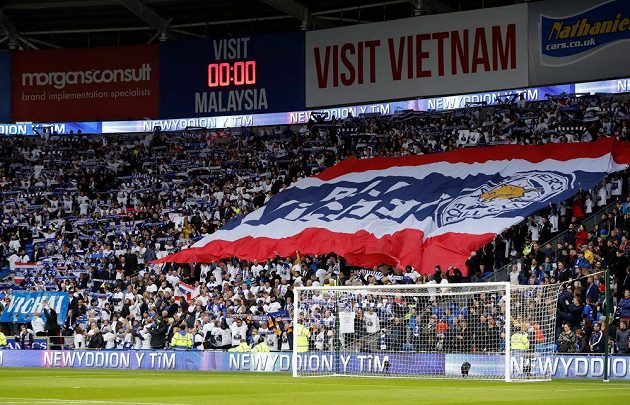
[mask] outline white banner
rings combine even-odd
[[[310,32],[306,33],[306,106],[312,107],[419,97],[424,96],[462,93],[523,87],[528,85],[527,26],[527,9],[525,4],[450,14],[426,16]]]

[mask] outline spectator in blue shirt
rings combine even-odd
[[[594,304],[598,302],[599,298],[599,288],[594,282],[594,278],[592,277],[588,277],[587,281],[587,285],[585,288],[585,297],[584,295],[585,300],[590,300]]]
[[[604,353],[604,335],[601,330],[601,326],[599,323],[595,323],[593,332],[590,339],[589,345],[592,353]]]
[[[578,274],[580,273],[580,269],[589,269],[591,266],[589,260],[584,257],[584,253],[581,251],[578,252],[578,257],[576,260],[574,268],[575,268],[575,273]]]
[[[594,311],[593,304],[591,300],[587,298],[586,304],[583,309],[582,316],[583,318],[587,318],[589,321],[594,322]]]
[[[620,313],[621,318],[624,320],[630,320],[630,290],[626,289],[624,292],[624,297],[619,301],[618,305],[618,309]]]

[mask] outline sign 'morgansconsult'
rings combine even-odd
[[[14,52],[13,57],[12,80],[12,113],[14,121],[55,121],[133,119],[158,116],[159,90],[159,47],[155,45],[111,48],[44,50]]]

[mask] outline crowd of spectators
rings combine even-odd
[[[334,254],[315,257],[277,258],[262,263],[241,261],[233,257],[217,263],[189,265],[152,265],[147,263],[184,248],[235,216],[249,213],[299,178],[313,174],[349,156],[366,157],[435,153],[463,147],[503,144],[534,144],[593,141],[602,137],[630,137],[630,103],[618,97],[569,95],[533,103],[513,102],[441,112],[399,112],[391,116],[370,114],[342,119],[314,114],[307,125],[209,131],[196,128],[178,132],[113,135],[45,135],[37,137],[7,137],[0,139],[0,232],[0,267],[10,269],[12,280],[0,285],[5,306],[14,290],[69,292],[72,301],[66,322],[58,333],[72,337],[76,348],[151,348],[180,347],[202,349],[254,346],[263,342],[272,350],[291,350],[294,326],[291,322],[293,285],[367,285],[409,283],[455,283],[465,281],[459,269],[437,266],[435,275],[419,276],[412,268],[399,269],[383,266],[370,269],[352,268]],[[594,190],[582,190],[572,199],[535,214],[471,256],[466,265],[472,282],[517,258],[508,280],[523,285],[575,281],[602,289],[602,268],[614,269],[616,292],[630,287],[628,272],[630,215],[624,193],[630,189],[629,176],[624,172],[611,175]],[[618,208],[590,231],[581,227],[581,220],[616,199]],[[590,298],[591,306],[604,304],[598,295],[596,304],[588,287],[572,294],[584,304]],[[488,325],[495,314],[481,311],[478,322],[464,315],[464,323]],[[36,322],[26,326],[33,334],[54,332]],[[0,324],[9,335],[19,335],[18,324]],[[541,244],[564,231],[563,241],[555,246]],[[590,279],[578,278],[594,273]]]

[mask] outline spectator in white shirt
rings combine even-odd
[[[15,264],[19,262],[20,262],[21,258],[20,257],[17,253],[12,253],[7,259],[7,260],[9,263],[9,267],[11,271],[14,271],[15,269]]]
[[[237,346],[241,343],[241,339],[245,339],[247,332],[247,326],[242,319],[238,318],[230,325],[232,344],[232,346]]]
[[[116,348],[116,335],[115,335],[110,327],[106,327],[103,331],[104,335],[103,337],[105,341],[105,349],[112,349]]]
[[[369,334],[373,334],[377,333],[380,329],[380,322],[378,316],[374,310],[373,304],[370,304],[366,313],[364,313],[364,319],[366,331]]]
[[[587,214],[591,214],[593,211],[593,202],[591,198],[590,194],[587,194],[586,198],[584,202],[585,212]]]
[[[138,334],[139,336],[140,343],[140,347],[139,348],[143,350],[150,350],[151,348],[151,339],[152,335],[150,333],[148,329],[149,325],[146,325],[145,327],[140,330]]]
[[[150,293],[154,293],[158,291],[158,288],[154,281],[153,280],[150,284],[150,285],[147,286],[146,291]]]
[[[600,184],[598,188],[598,197],[597,206],[599,207],[603,207],[606,205],[607,199],[607,193],[606,188],[604,184]]]
[[[77,349],[85,349],[86,347],[86,343],[85,334],[81,327],[77,326],[75,329],[73,337],[74,344],[74,348]]]
[[[45,331],[45,321],[41,318],[40,313],[41,312],[35,312],[33,317],[31,321],[32,330],[34,335],[37,336],[43,336],[46,334]]]
[[[121,287],[116,287],[115,289],[115,293],[113,294],[114,310],[116,312],[121,312],[123,308],[124,304],[124,301],[125,297],[120,288]]]
[[[9,243],[9,250],[16,253],[20,251],[21,245],[16,235],[13,235]]]
[[[278,311],[282,308],[281,303],[277,302],[276,297],[272,295],[271,298],[271,302],[263,307],[266,313],[274,313]]]
[[[621,196],[622,193],[623,181],[620,177],[616,176],[611,180],[612,187],[611,192],[611,196],[613,197],[617,197]]]
[[[258,277],[259,276],[261,271],[264,269],[263,266],[256,261],[254,261],[252,267],[251,265],[251,270],[254,277]]]

